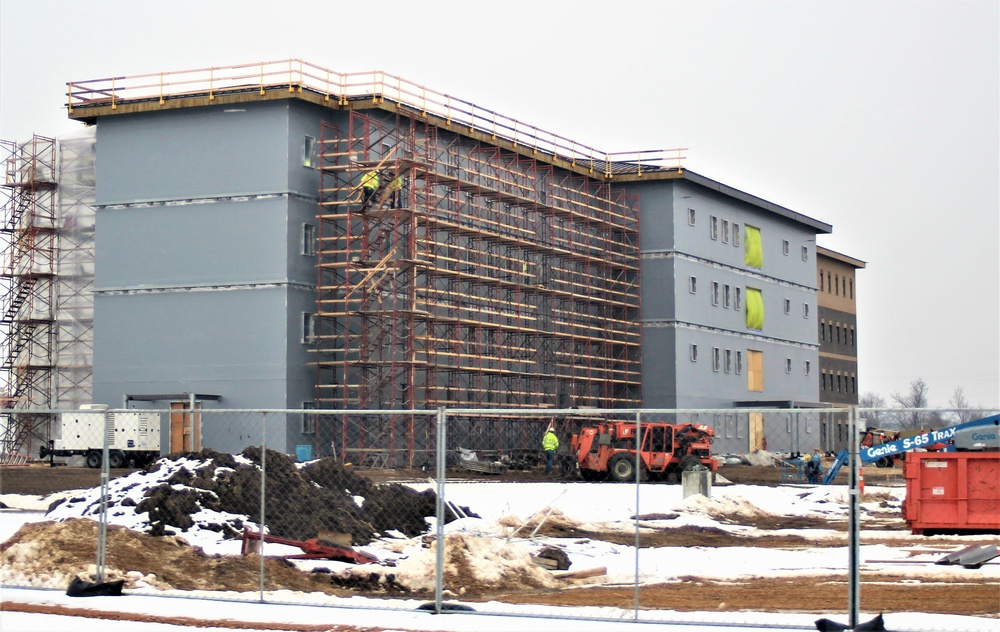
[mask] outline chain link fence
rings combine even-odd
[[[852,625],[879,612],[924,612],[941,616],[910,618],[891,629],[968,629],[972,617],[996,616],[996,540],[980,536],[1000,533],[1000,448],[996,411],[741,408],[713,410],[444,410],[433,411],[229,410],[180,405],[166,409],[25,411],[53,419],[36,459],[78,470],[81,489],[53,496],[54,503],[4,544],[2,585],[65,589],[75,576],[97,585],[120,582],[124,590],[202,598],[359,607],[448,611],[459,605],[483,613],[811,629],[818,612]],[[921,418],[948,425],[920,428]],[[916,423],[892,428],[905,415]]]

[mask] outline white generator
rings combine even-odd
[[[40,449],[40,458],[83,456],[88,467],[101,467],[106,432],[108,451],[108,463],[111,468],[127,467],[130,463],[136,467],[143,467],[160,456],[160,414],[143,412],[100,412],[107,407],[92,405],[80,412],[64,413],[60,414],[60,422],[54,429],[57,436]]]

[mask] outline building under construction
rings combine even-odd
[[[13,371],[6,406],[97,404],[373,412],[290,416],[274,444],[287,451],[308,440],[319,452],[388,449],[393,462],[412,464],[433,444],[430,420],[396,411],[450,408],[728,408],[741,400],[817,402],[816,238],[831,226],[685,170],[682,149],[608,153],[385,73],[342,74],[295,61],[69,83],[68,116],[97,128],[88,156],[101,170],[72,227],[59,223],[53,172],[55,141],[36,138],[31,146],[10,144],[7,181],[6,368]],[[496,449],[534,446],[538,423],[479,418]],[[203,425],[196,445],[226,451],[254,443],[248,433]],[[21,421],[7,424],[7,451],[21,451],[31,433],[44,440],[44,431]],[[42,300],[47,284],[56,288],[47,302],[71,301],[36,320],[25,302]],[[59,292],[62,231],[77,274]],[[24,346],[45,336],[47,351],[26,364]],[[764,318],[764,313],[788,315],[793,301],[798,319]]]

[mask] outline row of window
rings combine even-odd
[[[727,244],[731,242],[734,247],[740,247],[740,225],[735,222],[731,222],[726,219],[721,219],[717,216],[711,215],[709,220],[710,236],[712,240],[719,241],[721,236],[721,242]],[[689,215],[688,219],[689,225],[696,226],[696,210],[689,207]]]
[[[827,323],[825,320],[820,322],[819,329],[819,334],[821,342],[834,342],[838,344],[844,344],[852,347],[856,346],[855,330],[854,326],[840,325],[841,324]]]
[[[737,311],[741,311],[743,300],[743,288],[713,281],[711,285],[710,299],[713,306],[721,305],[726,309],[732,308]],[[746,291],[747,299],[747,312],[746,325],[748,329],[762,330],[764,313],[762,295],[759,289],[747,287]],[[689,276],[689,293],[697,294],[697,277]],[[810,317],[810,303],[802,303],[802,314],[805,319]],[[784,314],[791,314],[791,299],[784,299]]]
[[[737,375],[742,375],[744,370],[744,355],[742,350],[723,349],[718,347],[713,347],[711,360],[713,372],[735,373]],[[763,351],[747,350],[748,374],[748,391],[763,392]],[[698,363],[699,349],[698,344],[692,343],[689,347],[689,358],[691,362]],[[789,374],[793,373],[793,362],[791,358],[785,358],[785,372]],[[806,376],[811,375],[812,363],[807,359],[803,364],[803,372]]]
[[[841,393],[856,395],[857,391],[856,376],[852,374],[851,376],[845,375],[828,373],[824,371],[821,375],[821,391]]]
[[[740,247],[741,241],[741,229],[740,224],[714,215],[709,215],[709,236],[711,240],[727,244],[731,243],[735,247]],[[747,266],[758,269],[762,269],[763,257],[760,229],[747,224],[743,226],[745,257],[745,262]],[[697,211],[693,208],[688,208],[688,222],[690,226],[697,226]],[[789,256],[791,251],[790,240],[782,240],[782,251],[784,256]],[[804,244],[801,248],[801,257],[803,261],[809,261],[809,249]]]
[[[854,280],[850,277],[841,275],[820,269],[819,274],[819,290],[834,294],[838,296],[843,296],[853,300],[854,298]]]

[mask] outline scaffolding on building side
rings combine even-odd
[[[629,408],[641,405],[639,295],[638,199],[609,184],[404,115],[370,116],[353,110],[344,129],[325,124],[321,137],[321,176],[317,320],[313,338],[318,367],[317,408],[381,410],[448,407]],[[433,447],[433,427],[416,428],[412,417],[383,416],[360,423],[344,421],[334,440],[343,455],[373,449],[388,451],[393,462],[412,466],[420,452]],[[486,431],[496,449],[535,446],[538,424],[520,427],[510,423]],[[371,171],[379,180],[368,197],[362,187]]]

